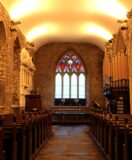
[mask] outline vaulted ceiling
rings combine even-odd
[[[98,46],[104,50],[104,42],[112,38],[112,34],[116,33],[119,26],[117,22],[118,19],[125,19],[127,12],[132,8],[132,4],[131,0],[9,0],[1,0],[1,2],[8,12],[12,20],[16,21],[20,21],[22,23],[18,26],[26,37],[28,41],[34,42],[36,47],[37,48],[46,43],[51,42],[89,42]]]

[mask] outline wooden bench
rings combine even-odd
[[[131,151],[132,147],[132,124],[127,124],[129,125],[126,125],[124,133],[124,137],[123,152],[123,160],[131,160],[132,158],[132,149]]]
[[[129,150],[132,142],[131,139],[132,130],[130,128],[132,128],[132,127],[129,127],[127,130],[126,127],[127,125],[131,126],[132,124],[132,116],[131,116],[127,114],[115,114],[99,113],[91,111],[89,114],[89,118],[90,124],[89,122],[90,129],[90,133],[99,147],[102,152],[107,160],[127,160],[127,158],[128,154],[130,158],[128,159],[131,159],[131,154]],[[128,146],[128,140],[131,141],[131,143],[130,142]]]
[[[0,157],[1,155],[0,159],[2,160],[2,158],[6,160],[31,160],[35,158],[35,157],[38,153],[43,145],[47,140],[51,134],[51,115],[52,115],[50,111],[48,111],[46,112],[28,113],[24,114],[14,115],[12,114],[3,116],[3,123],[2,127],[0,124]],[[4,151],[4,155],[3,157],[3,153]]]
[[[4,118],[0,117],[0,159],[3,160],[3,143],[4,137],[3,124],[3,119]]]

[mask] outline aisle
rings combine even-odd
[[[53,126],[53,128],[54,136],[50,138],[50,139],[47,144],[43,147],[39,154],[36,158],[35,160],[103,160],[103,159],[97,149],[91,138],[88,134],[88,128],[83,126]]]

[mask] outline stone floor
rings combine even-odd
[[[54,134],[47,143],[42,149],[38,155],[35,160],[103,160],[102,156],[93,142],[91,138],[88,134],[88,128],[84,126],[53,126],[53,130]]]

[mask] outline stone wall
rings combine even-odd
[[[36,68],[36,73],[34,79],[35,87],[37,91],[41,94],[43,102],[43,106],[45,107],[49,107],[53,106],[54,102],[55,90],[55,69],[58,61],[67,51],[71,50],[75,52],[77,54],[84,64],[86,71],[87,76],[86,79],[86,89],[87,105],[90,106],[92,100],[95,100],[102,105],[104,105],[103,88],[102,66],[103,58],[103,51],[97,47],[91,44],[85,43],[50,43],[41,47],[35,54],[34,61]]]
[[[20,67],[21,49],[27,47],[27,43],[25,38],[19,29],[17,25],[18,23],[11,21],[11,20],[7,12],[4,8],[0,2],[0,107],[8,112],[12,111],[11,110],[11,106],[17,101],[17,105],[19,106],[20,96]]]

